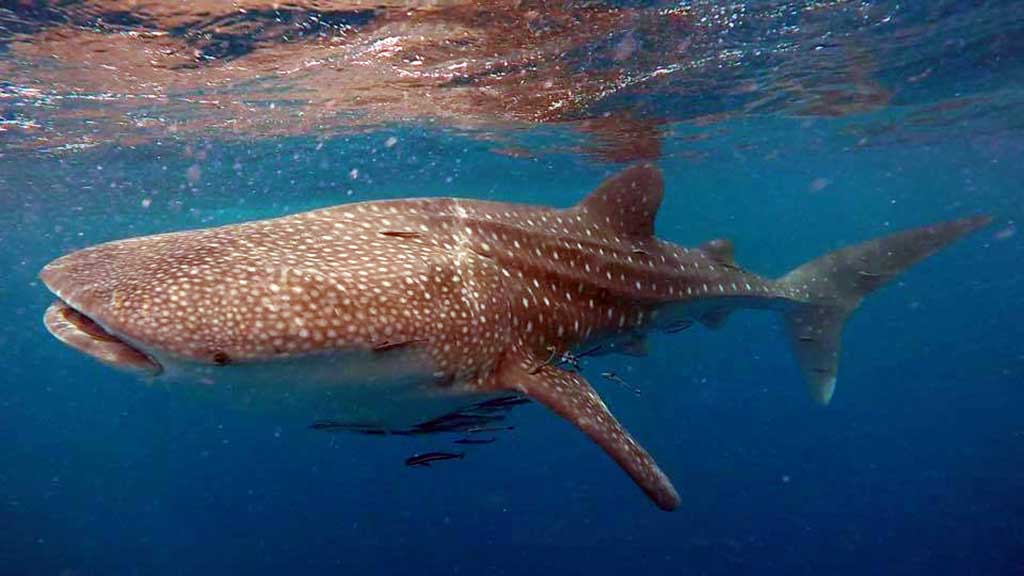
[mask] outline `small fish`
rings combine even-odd
[[[401,434],[402,430],[393,432],[374,424],[351,423],[323,420],[311,424],[309,428],[315,430],[352,432],[370,435],[385,435],[393,433]]]
[[[531,403],[531,400],[522,396],[516,395],[512,396],[505,396],[483,401],[478,403],[474,407],[474,409],[479,409],[502,408],[524,404]]]
[[[493,426],[491,427],[472,427],[465,430],[465,432],[470,433],[483,433],[488,432],[511,431],[516,428],[513,426]]]
[[[487,438],[461,438],[454,441],[457,444],[469,445],[476,444],[489,444],[495,442],[497,438],[491,437]]]
[[[665,329],[665,333],[677,333],[687,329],[693,325],[693,321],[689,320],[682,320],[671,325]]]
[[[632,392],[635,396],[640,396],[641,392],[639,388],[631,385],[615,373],[610,371],[602,372],[601,376],[626,388]]]
[[[429,467],[431,462],[458,459],[462,459],[465,453],[435,452],[428,452],[426,453],[413,455],[405,460],[405,465],[412,467]]]

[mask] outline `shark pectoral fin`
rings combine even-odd
[[[532,360],[524,358],[518,361],[511,361],[502,371],[500,385],[519,390],[557,414],[571,422],[613,458],[658,507],[664,510],[673,510],[680,504],[679,496],[668,477],[663,473],[649,453],[635,441],[614,417],[590,385],[580,374],[565,371],[550,365],[537,366]]]

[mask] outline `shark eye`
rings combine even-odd
[[[214,351],[211,356],[211,361],[215,364],[221,366],[229,364],[231,360],[230,356],[226,352],[222,351]]]

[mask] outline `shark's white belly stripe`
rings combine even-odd
[[[307,424],[321,419],[392,429],[406,428],[467,406],[490,396],[469,391],[459,382],[439,388],[432,366],[419,355],[396,350],[382,353],[368,352],[348,352],[313,355],[267,362],[215,366],[155,356],[165,370],[153,381],[191,390],[194,396],[216,400],[222,403],[275,414],[275,418],[297,419]]]

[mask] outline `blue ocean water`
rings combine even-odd
[[[511,120],[482,105],[458,116],[398,113],[342,126],[249,126],[244,133],[188,124],[210,112],[162,103],[125,111],[124,87],[75,92],[29,53],[56,26],[109,30],[47,4],[5,6],[0,97],[0,296],[5,320],[0,331],[0,574],[269,574],[273,573],[438,574],[648,573],[659,574],[1024,574],[1024,346],[1024,245],[1021,240],[1024,128],[1024,14],[1019,3],[1006,1],[903,6],[891,3],[748,3],[746,12],[778,17],[706,37],[693,27],[695,50],[725,44],[742,53],[712,79],[701,78],[688,55],[643,63],[672,39],[658,26],[596,37],[581,44],[591,55],[628,50],[651,75],[591,96],[566,118]],[[515,428],[490,445],[465,447],[466,459],[417,470],[402,463],[413,452],[452,449],[452,437],[386,438],[324,433],[274,413],[208,399],[117,372],[67,348],[47,334],[40,317],[53,298],[35,277],[46,261],[77,248],[119,238],[276,216],[346,202],[422,196],[457,196],[568,207],[604,178],[637,160],[654,160],[665,173],[666,197],[656,222],[659,237],[686,245],[728,236],[741,266],[772,277],[829,250],[900,229],[983,212],[996,218],[990,227],[920,264],[866,301],[847,326],[836,397],[826,409],[809,400],[776,315],[753,311],[734,314],[723,328],[653,336],[648,357],[594,357],[583,367],[616,415],[658,460],[680,490],[684,504],[672,514],[658,511],[596,446],[538,405],[519,407],[507,419]],[[807,56],[788,60],[782,29],[803,25],[811,9],[826,11],[792,49]],[[720,18],[723,3],[684,3],[636,7],[627,2],[616,10],[705,11]],[[139,134],[116,118],[162,115],[182,120],[174,132],[145,125]],[[236,39],[215,44],[217,56],[244,66],[249,56]],[[579,83],[605,69],[568,50]],[[640,396],[595,376],[611,369],[642,390]],[[587,123],[626,117],[609,132]],[[822,71],[841,64],[843,82],[832,82]],[[267,88],[238,82],[233,95]],[[380,14],[337,26],[367,27]],[[139,24],[122,13],[118,33]],[[216,92],[175,88],[194,99]]]

